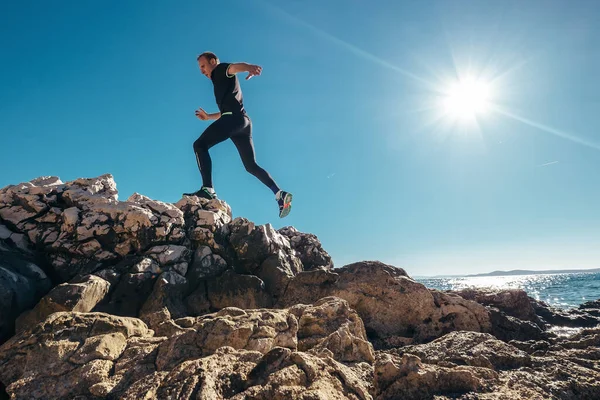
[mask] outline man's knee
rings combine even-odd
[[[208,147],[205,141],[202,140],[202,138],[198,138],[193,144],[193,148],[195,152],[203,151],[208,149]]]
[[[256,175],[261,169],[261,167],[255,162],[248,162],[244,164],[246,171],[254,175]]]

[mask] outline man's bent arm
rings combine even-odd
[[[208,119],[211,120],[216,120],[220,118],[221,117],[221,113],[219,112],[215,113],[207,113]]]
[[[227,71],[228,75],[231,75],[242,72],[248,72],[249,70],[250,64],[241,62],[243,63],[231,63],[228,68]]]
[[[234,74],[242,72],[249,72],[247,79],[251,77],[260,75],[262,71],[262,67],[255,65],[241,62],[243,63],[233,63],[229,65],[226,73],[228,77],[232,77]]]

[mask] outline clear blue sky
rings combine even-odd
[[[195,60],[198,53],[210,49],[226,62],[245,61],[263,66],[263,75],[241,83],[247,109],[253,121],[257,160],[283,188],[294,193],[294,209],[288,218],[280,221],[272,193],[245,170],[230,140],[212,149],[215,189],[232,207],[234,216],[245,216],[258,224],[271,223],[277,228],[288,225],[317,235],[338,266],[364,259],[376,259],[404,268],[412,275],[456,274],[518,268],[573,268],[600,267],[600,79],[600,1],[427,1],[296,0],[292,1],[37,1],[4,1],[0,6],[0,187],[54,174],[64,181],[113,173],[123,201],[134,191],[165,202],[177,202],[183,192],[199,189],[201,182],[191,145],[208,124],[195,118],[195,108],[217,111],[210,81],[200,74]],[[477,115],[475,123],[442,115],[443,90],[452,82],[469,76],[489,84],[491,108]]]

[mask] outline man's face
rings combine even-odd
[[[206,76],[209,79],[211,79],[211,74],[216,65],[216,60],[211,58],[210,62],[206,57],[202,56],[198,61],[198,64],[202,74]]]

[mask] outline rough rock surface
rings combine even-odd
[[[593,302],[589,302],[576,309],[564,310],[550,306],[544,302],[531,299],[531,301],[536,313],[546,325],[555,325],[569,327],[593,327],[600,324],[600,308],[598,305],[598,301]]]
[[[367,385],[360,378],[369,368],[374,359],[374,350],[366,338],[361,320],[343,299],[327,298],[314,306],[300,305],[288,310],[245,310],[229,308],[201,317],[170,320],[159,327],[158,336],[138,319],[98,313],[56,312],[29,331],[15,336],[0,348],[0,381],[6,384],[7,393],[16,398],[61,399],[78,395],[93,397],[152,398],[242,398],[246,395],[281,398],[293,394],[312,393],[320,398],[370,398]]]
[[[103,299],[108,292],[110,285],[106,280],[94,275],[87,275],[78,281],[71,283],[65,283],[55,287],[34,306],[33,310],[23,313],[17,321],[17,330],[29,328],[44,320],[50,315],[55,312],[66,311],[89,312]]]
[[[454,292],[467,300],[472,300],[484,305],[494,307],[510,316],[515,317],[521,320],[539,323],[540,321],[529,298],[524,290],[519,289],[501,290],[492,290],[488,291],[469,288]]]
[[[427,344],[409,346],[378,354],[375,366],[375,383],[378,389],[379,398],[432,398],[437,394],[438,398],[482,399],[595,399],[600,397],[600,354],[597,346],[600,330],[583,332],[579,337],[563,340],[551,346],[543,343],[529,347],[531,354],[512,345],[498,340],[488,334],[469,332],[454,332]],[[524,349],[523,343],[514,343]]]
[[[490,334],[471,332],[452,332],[425,345],[406,346],[390,352],[401,355],[410,354],[418,356],[422,361],[433,364],[449,364],[474,366],[497,370],[516,368],[532,365],[529,354],[519,350],[507,343],[499,340]]]
[[[422,363],[419,357],[407,354],[399,357],[389,354],[383,353],[378,355],[377,361],[374,367],[374,376],[375,388],[378,399],[429,399],[436,395],[447,395],[454,396],[469,392],[490,391],[498,377],[496,373],[489,369],[477,367],[466,367],[460,366],[451,368],[447,367]]]
[[[379,348],[392,347],[396,345],[425,342],[455,330],[468,330],[488,333],[491,329],[490,313],[481,305],[457,296],[427,289],[425,286],[411,279],[404,270],[378,262],[358,262],[332,271],[318,270],[302,272],[293,278],[279,304],[284,305],[313,302],[325,296],[335,296],[345,299],[359,314],[363,320],[371,341]]]
[[[296,250],[305,270],[310,270],[319,268],[326,269],[333,269],[333,262],[330,256],[325,252],[316,236],[312,234],[300,232],[293,227],[288,226],[278,230],[278,232],[288,238],[291,246],[294,250]]]
[[[528,340],[545,340],[552,336],[552,332],[545,331],[550,327],[555,326],[570,328],[594,327],[600,324],[600,305],[598,301],[592,301],[582,304],[579,308],[567,310],[552,307],[545,303],[530,297],[521,289],[502,290],[470,289],[463,289],[455,293],[466,299],[474,301],[486,306],[490,312],[492,323],[492,333],[497,337],[505,341],[514,340],[524,341]]]
[[[31,245],[25,235],[12,232],[5,226],[0,223],[0,344],[14,334],[16,318],[23,312],[35,306],[38,301],[52,288],[52,283],[38,263],[35,256],[31,251]]]
[[[269,224],[259,226],[244,218],[233,219],[229,206],[222,201],[185,197],[173,205],[135,194],[121,203],[113,177],[106,175],[64,183],[56,177],[45,177],[0,189],[0,398],[25,399],[300,399],[600,399],[600,310],[600,301],[589,302],[574,310],[555,310],[519,291],[463,291],[456,293],[431,290],[410,278],[403,269],[375,261],[363,261],[333,269],[333,263],[316,236],[287,227],[276,230]],[[557,333],[555,324],[571,330],[570,336]]]

